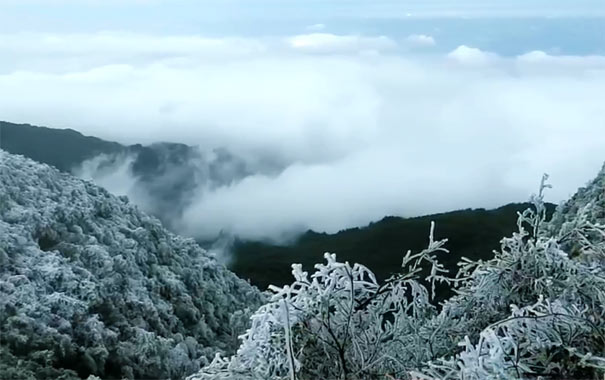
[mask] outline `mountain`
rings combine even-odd
[[[574,221],[582,214],[591,222],[605,224],[605,166],[604,165],[597,176],[585,186],[580,188],[569,200],[562,204],[553,216],[551,223],[551,228],[557,231],[561,229],[567,223]]]
[[[235,240],[231,248],[233,258],[230,267],[239,277],[249,280],[263,290],[270,284],[281,286],[292,282],[290,263],[302,263],[304,270],[311,270],[314,264],[321,261],[325,252],[336,253],[339,260],[359,263],[371,268],[379,280],[383,280],[400,270],[402,258],[407,250],[417,251],[426,246],[428,232],[432,220],[436,224],[435,239],[447,238],[448,242],[445,247],[453,253],[440,255],[439,259],[453,275],[458,271],[457,263],[462,256],[474,260],[493,258],[493,251],[500,247],[500,239],[504,236],[508,236],[515,230],[518,213],[531,206],[527,203],[507,205],[493,210],[477,209],[470,209],[413,218],[387,217],[366,227],[349,229],[334,234],[318,233],[310,230],[290,244],[280,245],[256,241]],[[552,215],[556,205],[546,204],[548,215]],[[443,298],[450,293],[444,289],[442,293]]]
[[[205,151],[198,147],[178,143],[160,142],[148,145],[135,144],[128,146],[84,135],[71,129],[57,129],[4,122],[0,122],[0,148],[10,153],[23,155],[39,162],[53,166],[62,171],[74,174],[81,178],[93,180],[113,193],[127,195],[145,211],[157,217],[168,227],[174,230],[184,209],[191,203],[194,197],[202,196],[203,192],[222,186],[227,186],[257,172],[274,172],[279,170],[279,165],[268,162],[253,164],[223,148],[218,148]]]
[[[256,309],[263,301],[261,293],[247,282],[239,279],[191,240],[177,236],[163,228],[159,220],[142,212],[124,197],[115,197],[102,188],[46,165],[0,150],[0,337],[0,379],[75,379],[95,375],[105,379],[118,378],[140,379],[181,378],[200,368],[217,352],[233,353],[237,345],[237,337],[246,326],[248,313]]]
[[[549,232],[555,234],[564,232],[567,233],[577,225],[585,220],[589,223],[596,225],[601,225],[605,224],[605,166],[603,166],[598,175],[584,187],[579,188],[577,192],[566,202],[559,207],[553,216],[549,224]],[[570,251],[574,254],[579,254],[582,250],[582,244],[571,240],[562,244],[565,249]],[[605,241],[605,235],[593,232],[591,240],[601,242]]]
[[[94,137],[85,136],[78,132],[71,129],[56,129],[34,126],[27,124],[16,124],[0,121],[0,148],[10,153],[23,155],[39,162],[53,166],[62,171],[68,172],[85,161],[101,154],[113,154],[123,152],[127,147],[114,142],[110,142]]]
[[[203,197],[205,191],[229,185],[255,173],[267,173],[279,171],[279,167],[271,164],[258,166],[251,165],[241,158],[225,149],[217,149],[207,152],[188,145],[171,143],[158,143],[145,146],[139,144],[128,146],[84,136],[72,130],[63,130],[0,122],[0,147],[55,166],[64,171],[72,172],[83,178],[91,178],[111,192],[128,194],[130,199],[145,211],[157,217],[170,229],[175,230],[180,215],[195,197]],[[415,218],[387,217],[366,227],[349,229],[335,234],[327,234],[308,231],[289,244],[281,245],[258,241],[244,241],[232,236],[219,236],[216,241],[200,242],[210,250],[230,251],[232,257],[230,268],[241,277],[264,289],[270,284],[283,285],[291,281],[291,263],[300,261],[307,270],[322,259],[323,252],[336,252],[341,259],[364,264],[372,268],[381,280],[400,269],[401,259],[407,249],[417,250],[424,246],[430,222],[436,221],[436,237],[449,237],[448,248],[454,253],[441,259],[452,274],[457,270],[456,263],[461,256],[477,259],[489,259],[493,250],[499,247],[500,237],[509,235],[513,231],[518,212],[527,208],[528,204],[510,204],[494,210],[463,210]],[[548,205],[550,213],[555,205]],[[51,146],[43,141],[52,141]]]

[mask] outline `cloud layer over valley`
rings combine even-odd
[[[461,43],[459,47],[441,53],[439,38],[420,32],[401,38],[387,35],[333,34],[327,25],[313,24],[304,34],[267,37],[206,37],[195,35],[160,36],[119,32],[80,34],[16,33],[0,35],[0,89],[0,119],[56,127],[68,127],[90,135],[129,144],[167,141],[196,145],[207,152],[220,146],[259,169],[240,179],[207,189],[198,189],[179,223],[182,232],[201,238],[211,238],[223,230],[251,238],[277,238],[308,228],[330,232],[364,224],[387,215],[411,216],[469,207],[494,207],[512,201],[524,201],[537,187],[542,172],[550,172],[554,186],[547,199],[559,202],[592,177],[605,159],[605,56],[574,56],[534,50],[512,57]],[[125,191],[122,171],[104,185]],[[263,161],[284,170],[262,170]]]

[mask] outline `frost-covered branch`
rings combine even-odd
[[[318,264],[310,276],[297,265],[293,266],[294,284],[282,288],[272,287],[273,299],[253,316],[252,328],[243,336],[243,342],[236,356],[216,361],[191,379],[243,378],[285,379],[288,375],[289,354],[293,353],[297,379],[333,378],[338,379],[454,379],[601,378],[605,372],[605,227],[593,215],[605,215],[605,206],[595,212],[593,202],[582,205],[573,217],[555,216],[564,223],[547,222],[543,191],[549,187],[546,174],[542,179],[538,195],[532,196],[533,209],[518,214],[518,232],[502,239],[500,248],[491,260],[475,262],[464,258],[454,279],[444,276],[445,271],[437,259],[437,253],[446,252],[444,240],[434,241],[432,224],[427,249],[417,253],[407,252],[403,259],[402,272],[379,284],[370,270],[361,265],[337,262],[335,255],[325,254],[326,264]],[[440,281],[456,285],[456,295],[443,302],[439,311],[431,302],[434,295],[435,283]],[[425,279],[421,278],[422,268],[431,269]],[[429,290],[421,280],[427,280]]]

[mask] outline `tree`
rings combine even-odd
[[[294,283],[283,288],[271,287],[272,299],[251,317],[252,326],[242,337],[242,343],[236,355],[227,359],[219,356],[189,380],[228,379],[377,379],[381,378],[414,379],[451,379],[602,378],[605,369],[605,226],[589,220],[591,204],[556,230],[546,222],[543,191],[549,187],[544,176],[539,194],[532,197],[534,208],[519,214],[516,233],[501,240],[501,247],[492,260],[475,262],[464,259],[455,278],[445,277],[443,268],[436,259],[436,253],[447,252],[444,241],[434,241],[432,224],[427,249],[415,254],[408,252],[403,259],[402,273],[379,285],[370,269],[360,265],[337,262],[335,255],[325,254],[326,264],[317,264],[315,273],[310,275],[293,264]],[[434,286],[441,280],[455,286],[456,295],[439,305],[434,304]],[[420,281],[422,264],[430,266],[430,273],[424,277],[429,285]],[[573,257],[565,248],[571,246],[577,251]]]

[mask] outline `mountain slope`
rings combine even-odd
[[[105,378],[180,378],[196,370],[217,351],[232,352],[237,344],[236,337],[245,325],[247,308],[254,309],[263,301],[259,291],[220,265],[192,240],[179,237],[165,230],[158,220],[143,213],[124,198],[117,198],[103,189],[52,168],[0,150],[0,337],[0,378],[45,379],[85,377],[92,374]]]
[[[597,176],[585,186],[580,188],[571,198],[559,207],[553,216],[551,223],[551,228],[556,229],[560,229],[564,223],[572,221],[576,218],[584,211],[586,211],[586,216],[591,222],[598,223],[605,223],[605,166],[604,165]]]
[[[165,226],[175,230],[184,209],[189,206],[193,199],[221,186],[228,186],[254,173],[275,173],[281,171],[281,165],[269,160],[251,163],[223,148],[203,150],[198,147],[177,143],[159,142],[148,145],[135,144],[129,146],[84,135],[71,129],[59,129],[12,123],[0,121],[0,148],[10,153],[23,155],[36,161],[53,166],[64,172],[72,173],[83,179],[91,179],[114,194],[127,195],[145,211],[159,218]]]
[[[463,257],[475,260],[492,258],[494,249],[499,248],[501,236],[508,236],[515,230],[517,214],[530,206],[526,203],[507,205],[493,210],[477,209],[462,210],[413,218],[387,217],[366,227],[349,229],[333,234],[320,233],[309,231],[289,245],[276,245],[262,242],[242,241],[235,241],[232,248],[233,254],[232,270],[242,278],[249,279],[263,290],[270,284],[282,286],[292,281],[290,263],[302,263],[305,270],[311,270],[314,264],[322,261],[324,252],[336,253],[340,260],[363,264],[372,269],[379,279],[384,280],[392,274],[400,271],[401,260],[408,248],[414,251],[422,249],[427,243],[426,233],[432,220],[436,223],[435,238],[448,238],[447,248],[453,253],[441,256],[440,260],[451,273],[457,273],[457,262]],[[554,211],[555,205],[547,204],[548,216]]]
[[[114,142],[110,142],[94,137],[85,136],[78,132],[70,129],[54,129],[23,124],[17,124],[0,121],[0,148],[10,153],[23,155],[39,162],[48,164],[57,168],[62,171],[69,172],[77,165],[100,154],[112,154],[122,152],[126,147]]]

